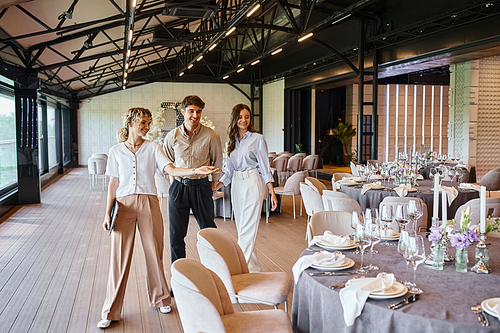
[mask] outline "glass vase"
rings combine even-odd
[[[465,273],[467,272],[468,254],[467,248],[462,250],[458,250],[456,251],[455,262],[456,271],[458,272]]]
[[[444,264],[444,248],[438,243],[434,246],[433,251],[433,263],[432,268],[435,270],[443,270]]]

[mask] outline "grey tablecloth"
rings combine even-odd
[[[385,300],[368,299],[361,314],[355,321],[353,326],[347,327],[343,318],[343,309],[340,302],[338,291],[329,289],[328,286],[347,280],[345,276],[318,276],[312,277],[306,273],[317,271],[313,269],[307,269],[301,275],[294,289],[291,320],[294,332],[358,332],[362,333],[377,332],[430,332],[443,333],[500,332],[500,321],[492,316],[488,315],[490,327],[481,327],[476,316],[469,308],[491,297],[500,297],[500,239],[487,239],[491,242],[490,249],[490,262],[493,272],[487,275],[471,272],[457,273],[453,264],[446,264],[443,271],[436,271],[422,263],[417,269],[417,284],[424,292],[418,301],[397,310],[388,309],[388,305],[400,301],[403,297]],[[393,272],[398,280],[404,279],[405,263],[404,258],[396,253],[396,246],[377,245],[377,249],[381,252],[373,256],[373,262],[379,266],[380,270],[366,276],[375,276],[379,272]],[[354,255],[352,250],[346,252],[346,256],[356,260],[356,265],[351,270],[359,267],[360,255]],[[469,261],[473,263],[475,244],[469,247]],[[309,254],[312,252],[307,250],[303,254]],[[469,262],[469,269],[473,265]],[[454,248],[450,252],[454,254]]]
[[[361,186],[346,186],[342,185],[340,190],[348,195],[359,203],[363,212],[367,208],[373,207],[378,208],[383,199],[388,196],[399,196],[394,190],[369,190],[363,196],[361,193]],[[419,197],[426,203],[428,212],[428,226],[431,225],[433,209],[433,201],[432,180],[424,180],[418,182],[419,186],[418,189],[420,193],[409,193],[407,197]],[[463,204],[472,199],[480,197],[478,191],[464,190],[459,190],[459,194],[457,197],[448,208],[447,213],[448,218],[450,219],[454,218],[457,209]],[[391,182],[382,182],[382,185],[392,189],[395,187]],[[444,181],[442,185],[447,186],[457,185],[456,181],[453,183]],[[442,210],[441,205],[441,200],[439,200],[440,205],[439,212],[440,217]]]

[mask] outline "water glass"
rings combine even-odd
[[[408,253],[407,256],[408,256],[413,266],[413,282],[411,286],[408,291],[411,293],[423,293],[422,289],[417,288],[416,281],[416,271],[419,265],[426,260],[424,241],[422,235],[416,235],[413,237],[408,237],[408,244],[407,249]]]
[[[380,221],[381,223],[380,228],[381,236],[387,238],[388,236],[388,232],[389,226],[393,221],[393,209],[392,205],[384,204],[382,203],[380,207]],[[386,241],[380,244],[384,245],[389,246],[393,243]]]
[[[367,271],[363,266],[363,262],[365,250],[370,246],[371,242],[371,237],[366,233],[365,226],[365,222],[361,220],[360,219],[358,223],[357,224],[354,236],[354,241],[361,255],[361,257],[360,268],[355,272],[359,274],[364,274],[368,273],[368,269]]]

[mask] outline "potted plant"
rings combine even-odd
[[[352,155],[348,153],[347,148],[347,144],[349,140],[357,134],[355,129],[352,128],[352,125],[348,124],[344,124],[340,122],[337,127],[333,129],[333,134],[335,138],[339,140],[342,144],[343,148],[343,164],[345,165],[349,165]]]

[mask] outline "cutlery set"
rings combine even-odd
[[[473,313],[477,314],[478,319],[481,325],[484,326],[489,326],[489,322],[486,315],[485,315],[484,311],[480,305],[475,305],[477,306],[472,306],[471,309]]]
[[[311,271],[310,276],[332,276],[337,275],[335,276],[342,275],[351,275],[354,273],[352,272],[316,272],[312,272]]]
[[[418,301],[420,296],[419,294],[416,294],[406,298],[399,302],[394,304],[389,305],[389,308],[395,310],[414,302]]]

